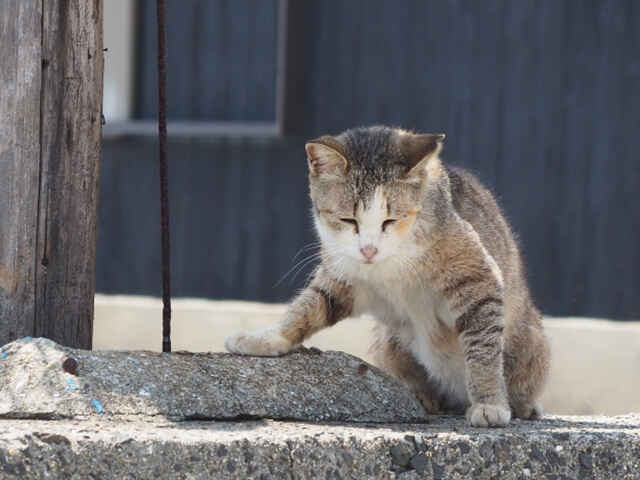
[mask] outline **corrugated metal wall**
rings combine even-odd
[[[166,2],[167,18],[168,88],[168,117],[175,120],[242,121],[275,121],[276,44],[277,40],[277,0],[170,0]],[[139,37],[136,109],[136,116],[144,119],[157,117],[157,66],[155,0],[141,0],[138,6],[138,33]]]
[[[493,189],[521,238],[535,297],[545,312],[640,319],[640,214],[638,210],[640,127],[640,3],[633,0],[564,2],[544,1],[329,1],[305,2],[301,46],[307,54],[300,59],[304,85],[298,86],[301,123],[309,137],[353,126],[376,123],[395,124],[419,130],[447,132],[445,161],[470,168]],[[302,139],[221,139],[172,142],[172,190],[174,206],[176,294],[267,300],[285,300],[300,283],[270,288],[289,267],[296,251],[312,238],[309,225]],[[103,167],[98,289],[105,292],[158,293],[155,223],[137,229],[135,237],[124,225],[138,226],[131,213],[144,205],[146,215],[155,214],[156,190],[121,185],[118,179],[154,176],[154,149],[147,139],[106,142]],[[273,110],[250,116],[241,107],[232,114],[200,113],[197,99],[236,95],[231,88],[213,97],[198,97],[207,85],[180,63],[171,63],[169,75],[170,96],[176,118],[273,119]],[[204,46],[172,39],[170,53],[184,48],[185,56],[199,55]],[[254,73],[228,81],[242,89],[267,77]],[[224,71],[229,52],[211,56],[211,62]],[[275,50],[265,44],[264,62],[275,68]],[[153,54],[140,70],[148,70],[145,84],[153,82]],[[136,276],[114,267],[113,261],[133,265]],[[106,253],[114,242],[125,241],[130,248]],[[229,46],[244,52],[252,38]],[[141,53],[151,37],[143,28]],[[245,15],[253,15],[253,2],[245,4]],[[191,103],[179,100],[188,93]]]

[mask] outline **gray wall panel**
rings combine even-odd
[[[221,138],[214,140],[174,140],[170,142],[169,155],[173,295],[215,298],[241,298],[270,301],[288,299],[300,283],[291,281],[291,276],[275,286],[291,266],[291,261],[299,249],[314,240],[309,219],[310,213],[307,197],[306,164],[302,140],[283,141],[272,139]],[[99,218],[98,263],[98,291],[106,293],[157,294],[160,288],[159,195],[156,142],[147,136],[105,141]],[[295,280],[304,279],[306,269]]]
[[[218,121],[275,121],[275,102],[277,23],[277,0],[171,0],[167,2],[168,114],[170,119]],[[143,119],[154,118],[157,111],[157,93],[155,88],[157,76],[156,21],[155,0],[141,0],[139,4],[138,39],[139,44],[136,81],[137,87],[136,116]]]

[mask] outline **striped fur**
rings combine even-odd
[[[444,135],[417,134],[381,126],[348,131],[336,137],[323,137],[307,145],[315,226],[321,241],[321,263],[309,284],[292,303],[281,323],[259,332],[240,332],[227,339],[226,346],[232,352],[257,355],[277,355],[287,352],[313,334],[349,316],[371,314],[378,322],[371,351],[379,366],[408,384],[429,412],[464,411],[473,426],[505,426],[513,415],[529,419],[542,415],[538,400],[549,370],[549,349],[540,317],[531,300],[524,277],[517,242],[493,197],[469,172],[444,166],[439,157]],[[372,260],[364,254],[375,250]]]

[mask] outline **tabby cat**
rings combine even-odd
[[[280,323],[256,332],[238,332],[227,338],[225,346],[232,353],[269,356],[287,353],[315,333],[347,317],[368,313],[377,320],[371,352],[378,366],[406,383],[430,413],[465,411],[472,426],[506,426],[513,416],[530,420],[543,414],[538,400],[549,369],[549,349],[540,316],[530,298],[516,241],[493,196],[469,172],[444,165],[439,156],[445,135],[441,134],[417,134],[384,126],[349,130],[337,136],[324,136],[306,144],[314,222],[321,242],[321,261],[306,288],[293,301]]]

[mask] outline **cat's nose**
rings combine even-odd
[[[378,249],[373,244],[369,244],[362,247],[361,246],[360,251],[365,258],[365,259],[369,261],[378,253]]]

